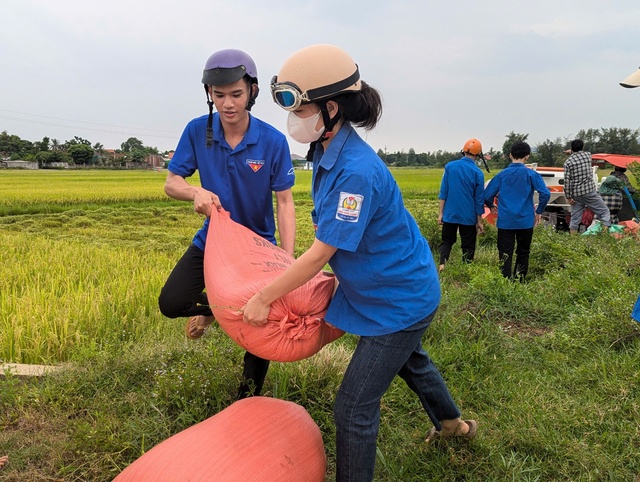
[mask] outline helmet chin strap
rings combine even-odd
[[[479,156],[483,162],[485,168],[488,173],[490,173],[490,169],[489,168],[486,160],[482,152],[482,151],[478,154],[478,158]]]
[[[211,147],[213,138],[212,120],[213,108],[214,104],[212,100],[210,99],[209,95],[208,86],[205,84],[204,86],[206,94],[208,109],[209,107],[209,112],[208,116],[206,132],[206,147]]]
[[[330,138],[333,134],[332,130],[337,123],[341,119],[341,114],[339,106],[333,119],[331,118],[327,108],[327,101],[319,101],[318,104],[322,113],[323,121],[325,128],[318,142],[322,142]]]
[[[307,153],[306,160],[308,162],[313,162],[313,154],[318,143],[321,143],[333,136],[332,130],[340,119],[341,115],[339,105],[335,115],[332,120],[327,108],[327,101],[318,101],[317,103],[320,108],[320,112],[322,113],[323,123],[325,127],[322,134],[318,140],[311,142]]]

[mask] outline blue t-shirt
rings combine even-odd
[[[640,295],[636,301],[636,302],[632,312],[632,317],[635,321],[640,322]]]
[[[207,115],[194,119],[188,123],[182,135],[168,168],[173,173],[185,178],[193,175],[198,170],[202,187],[216,194],[225,210],[229,211],[232,219],[275,244],[275,227],[272,192],[285,191],[294,185],[295,178],[288,144],[283,134],[265,122],[251,116],[248,129],[242,141],[233,150],[226,141],[218,113],[213,114],[213,142],[211,147],[206,148],[206,135]],[[192,241],[195,245],[204,250],[209,221],[208,217]]]
[[[465,156],[458,160],[449,162],[445,166],[438,199],[445,200],[442,220],[447,223],[469,225],[475,225],[477,221],[477,216],[482,215],[484,211],[484,175],[472,159]]]
[[[514,162],[494,176],[485,189],[484,197],[487,203],[492,204],[494,197],[498,195],[498,214],[496,226],[502,229],[525,229],[532,228],[535,223],[535,213],[542,214],[550,198],[550,192],[539,173],[527,167],[523,164]],[[534,205],[533,197],[536,190],[539,195],[539,202],[536,209]]]
[[[432,254],[414,219],[404,206],[400,190],[387,167],[347,122],[339,130],[324,153],[321,144],[315,149],[312,185],[314,208],[312,215],[317,239],[338,249],[328,262],[340,282],[325,319],[333,325],[349,333],[367,336],[384,335],[402,330],[418,322],[436,310],[440,300],[440,286]]]

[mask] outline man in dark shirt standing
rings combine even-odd
[[[609,210],[597,191],[597,187],[593,177],[591,153],[583,151],[584,142],[579,139],[571,141],[571,154],[564,164],[564,189],[567,202],[572,205],[570,227],[571,234],[577,234],[584,210],[588,207],[608,230],[611,225],[611,219]]]

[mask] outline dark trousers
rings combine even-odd
[[[503,276],[507,278],[518,278],[523,281],[528,271],[529,257],[533,234],[533,227],[525,229],[498,229],[497,245],[502,266],[501,268]],[[512,273],[512,260],[515,247],[516,257],[515,267]]]
[[[470,262],[474,259],[477,234],[476,225],[467,225],[444,222],[442,228],[442,242],[440,246],[440,265],[444,264],[449,258],[452,247],[457,242],[457,233],[460,232],[461,245],[464,262]]]
[[[174,267],[161,291],[158,302],[161,313],[169,318],[189,317],[199,315],[212,316],[212,312],[209,306],[207,296],[205,292],[204,269],[204,252],[192,243]],[[263,386],[270,362],[246,351],[244,358],[243,381],[239,389],[238,399],[251,395],[259,395]]]

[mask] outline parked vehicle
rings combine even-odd
[[[571,206],[567,201],[564,191],[564,168],[539,166],[535,163],[525,165],[534,170],[540,174],[551,194],[549,201],[542,216],[544,222],[548,223],[557,230],[568,230],[571,217]],[[598,166],[592,166],[592,173],[595,184],[599,185],[598,174]],[[534,203],[538,203],[538,194],[534,192]]]

